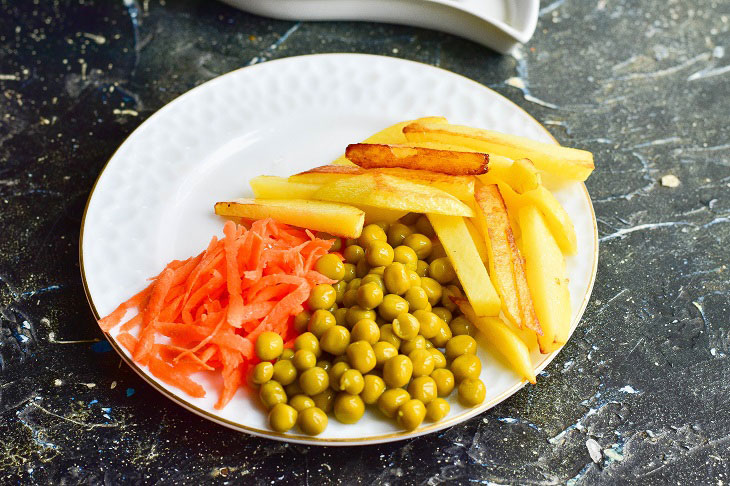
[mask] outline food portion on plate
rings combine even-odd
[[[448,415],[452,392],[464,407],[482,404],[489,384],[480,380],[482,364],[476,353],[483,338],[519,376],[533,384],[536,380],[531,351],[549,353],[566,344],[572,324],[565,256],[577,253],[577,238],[569,215],[542,182],[542,173],[568,181],[584,181],[594,167],[591,153],[490,131],[449,124],[444,118],[432,117],[399,123],[347,148],[343,156],[329,164],[284,178],[262,175],[249,181],[255,197],[215,203],[215,212],[226,219],[221,240],[214,236],[207,248],[197,256],[169,263],[150,285],[99,322],[105,332],[121,325],[115,339],[158,379],[198,398],[206,392],[195,380],[196,373],[218,373],[223,380],[215,408],[224,408],[242,386],[256,393],[274,431],[285,432],[297,426],[303,434],[318,435],[326,429],[329,413],[342,424],[356,423],[370,406],[408,431],[418,428],[424,420],[436,422]],[[129,310],[139,312],[123,323]]]

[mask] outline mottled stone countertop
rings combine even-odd
[[[477,482],[491,484],[730,483],[730,261],[730,2],[723,0],[561,0],[543,3],[536,34],[526,46],[506,56],[450,35],[410,27],[351,22],[295,23],[261,18],[206,0],[0,0],[0,425],[0,482],[6,484],[173,483],[448,484]],[[501,93],[534,115],[564,144],[593,150],[598,168],[588,183],[598,219],[601,255],[593,297],[573,338],[534,386],[525,388],[493,410],[443,432],[409,441],[347,450],[289,445],[236,433],[201,419],[163,398],[124,365],[103,338],[87,305],[79,275],[78,236],[84,205],[95,178],[115,149],[143,120],[174,98],[206,80],[248,64],[296,55],[323,52],[365,52],[416,60],[463,74]]]

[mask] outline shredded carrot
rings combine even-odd
[[[297,334],[292,318],[303,309],[313,287],[318,284],[335,282],[314,270],[315,262],[328,252],[335,240],[318,239],[308,230],[302,230],[266,218],[246,225],[228,221],[223,228],[224,238],[213,237],[205,250],[195,257],[171,262],[153,279],[149,286],[118,306],[113,312],[98,322],[104,331],[109,331],[121,324],[116,340],[132,354],[134,360],[148,367],[150,372],[161,381],[176,387],[194,397],[204,397],[205,391],[191,376],[198,372],[220,373],[223,383],[215,407],[219,409],[225,407],[244,383],[245,373],[259,361],[254,352],[254,343],[260,333],[268,330],[279,333],[290,348]],[[122,323],[128,312],[135,308],[139,313]]]

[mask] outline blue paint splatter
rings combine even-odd
[[[95,343],[91,345],[91,348],[94,352],[99,353],[103,353],[108,352],[112,350],[112,348],[108,341],[104,340]]]
[[[110,413],[112,409],[109,407],[108,407],[101,408],[102,411],[108,414],[109,413]]]
[[[98,403],[98,400],[94,399],[92,400],[88,403],[89,408],[90,407],[95,404]]]
[[[135,389],[133,388],[127,388],[126,391],[126,395],[127,397],[131,397],[135,393]]]

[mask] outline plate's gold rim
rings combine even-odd
[[[129,358],[110,333],[103,331],[104,335],[121,358],[145,381],[169,399],[196,414],[221,425],[257,436],[276,440],[313,445],[362,445],[408,439],[444,429],[469,419],[495,406],[518,391],[528,382],[524,380],[515,384],[493,399],[463,414],[411,431],[405,431],[364,438],[325,438],[286,434],[248,426],[214,415],[164,388]],[[83,212],[79,238],[79,267],[85,295],[97,323],[101,317],[91,297],[86,277],[83,256],[83,241],[87,212],[96,188],[107,167],[127,141],[138,129],[152,120],[160,112],[174,102],[213,81],[225,76],[232,75],[244,69],[255,69],[261,66],[297,58],[321,56],[337,56],[390,57],[365,54],[341,53],[328,53],[283,58],[237,69],[202,84],[184,93],[171,101],[152,115],[128,136],[104,165],[92,187]],[[569,340],[577,327],[584,313],[592,293],[597,271],[599,242],[595,212],[586,185],[580,182],[590,210],[593,227],[594,249],[590,282],[579,309],[571,325]],[[556,145],[560,144],[543,125],[518,105],[499,93],[465,76],[437,67],[415,61],[395,58],[402,62],[418,64],[447,72],[485,89],[502,98],[535,122]],[[536,374],[541,372],[557,355],[563,347],[545,355],[535,368]]]

